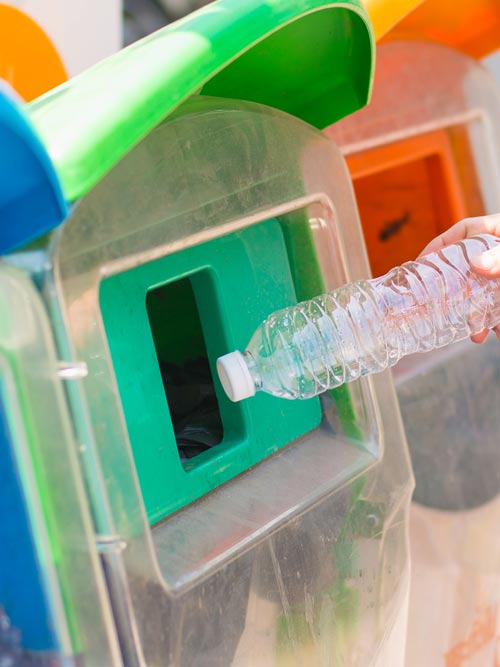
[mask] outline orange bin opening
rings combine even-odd
[[[430,240],[445,230],[456,221],[471,215],[480,215],[483,211],[483,204],[464,128],[451,128],[431,132],[365,151],[348,157],[347,161],[352,177],[373,275],[381,275],[394,266],[415,258]]]

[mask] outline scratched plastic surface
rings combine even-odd
[[[323,396],[321,425],[200,499],[153,526],[147,520],[134,458],[99,304],[101,279],[147,262],[274,218],[290,233],[289,261],[297,286],[305,298],[369,276],[362,235],[345,165],[338,149],[321,133],[289,116],[255,104],[199,98],[174,119],[159,126],[75,207],[73,214],[53,241],[53,270],[46,276],[46,289],[56,321],[68,323],[58,331],[59,344],[69,357],[87,363],[89,374],[83,381],[71,384],[70,398],[81,451],[97,533],[111,542],[102,554],[126,664],[186,667],[382,666],[402,664],[406,631],[408,581],[407,513],[413,484],[392,381],[388,373],[351,383],[342,401]],[[301,251],[312,238],[315,257],[305,262]],[[148,387],[139,375],[130,379],[147,393]],[[123,342],[132,323],[124,312]],[[311,274],[322,284],[312,291]],[[158,471],[164,464],[158,450]]]

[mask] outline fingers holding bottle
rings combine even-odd
[[[491,278],[500,278],[500,246],[499,246],[474,257],[471,257],[471,265],[474,271],[479,274]]]
[[[432,240],[422,251],[419,256],[421,256],[438,251],[447,246],[467,238],[481,234],[489,234],[500,237],[500,214],[476,217],[463,219]]]
[[[438,251],[452,244],[473,236],[481,234],[489,234],[500,238],[500,214],[476,217],[463,219],[435,238],[423,249],[419,256]],[[500,246],[470,258],[471,266],[474,272],[489,278],[500,278]],[[470,337],[472,341],[479,344],[485,341],[489,333],[488,328]],[[500,341],[500,325],[492,329]]]

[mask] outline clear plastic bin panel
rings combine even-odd
[[[0,576],[0,606],[20,633],[20,638],[5,628],[5,616],[0,619],[0,658],[20,660],[12,664],[74,665],[83,661],[90,666],[120,664],[119,652],[84,488],[77,461],[77,449],[74,439],[48,319],[39,294],[27,274],[4,263],[0,267],[0,435],[2,519],[0,525],[2,572]],[[18,655],[3,655],[3,651],[16,640],[19,648]]]
[[[500,454],[498,446],[500,423],[498,412],[500,368],[496,338],[479,347],[465,341],[456,348],[431,356],[426,365],[414,367],[415,359],[397,369],[398,392],[416,477],[416,489],[410,517],[413,563],[407,662],[409,666],[435,662],[442,656],[446,667],[465,664],[475,667],[494,667],[498,658],[498,615],[500,600],[500,543],[497,527],[500,516]],[[440,399],[436,401],[435,386],[440,386]]]
[[[389,374],[358,381],[299,408],[255,400],[242,410],[241,424],[248,420],[248,455],[237,458],[239,475],[227,474],[220,465],[245,448],[241,443],[224,448],[224,440],[188,471],[181,462],[175,439],[155,442],[149,482],[141,471],[138,456],[148,456],[149,431],[139,426],[154,413],[166,423],[172,419],[158,367],[158,353],[182,357],[186,347],[207,352],[209,361],[244,342],[272,302],[286,304],[368,276],[368,266],[348,172],[338,149],[322,134],[294,118],[258,105],[202,97],[181,108],[177,117],[159,126],[77,205],[71,218],[54,238],[51,271],[46,274],[45,286],[60,348],[68,358],[87,363],[89,375],[71,386],[70,398],[79,439],[85,447],[82,459],[99,539],[110,538],[109,550],[103,554],[112,604],[126,660],[133,664],[224,665],[381,665],[401,663],[404,651],[408,585],[407,516],[413,480],[394,391]],[[192,489],[198,500],[185,503],[160,521],[152,522],[144,484],[175,483],[175,469],[161,465],[159,446],[167,447],[181,475],[205,471]],[[174,312],[179,294],[192,325],[183,330],[163,321],[162,306],[148,299],[170,299]],[[123,393],[124,383],[136,383],[142,406],[130,418],[132,406]],[[224,430],[231,434],[222,388],[214,382]],[[134,373],[119,370],[134,357]],[[152,386],[162,401],[147,401]],[[145,335],[132,336],[130,328],[138,326]],[[160,291],[178,281],[175,291]],[[205,313],[215,304],[211,322]],[[213,455],[219,446],[226,458]],[[155,385],[144,379],[154,373]]]

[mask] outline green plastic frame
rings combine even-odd
[[[215,384],[225,437],[220,444],[192,459],[183,467],[179,457],[146,308],[146,295],[151,288],[189,276],[192,281],[212,371],[212,377],[216,378],[215,361],[219,355],[250,337],[257,322],[263,320],[268,312],[295,303],[296,299],[282,230],[278,221],[270,220],[231,235],[222,237],[110,277],[103,281],[100,291],[101,309],[148,518],[153,523],[208,492],[319,425],[322,419],[319,399],[297,402],[285,401],[261,394],[242,404],[230,403],[217,380]],[[182,327],[184,323],[168,321],[164,327]]]

